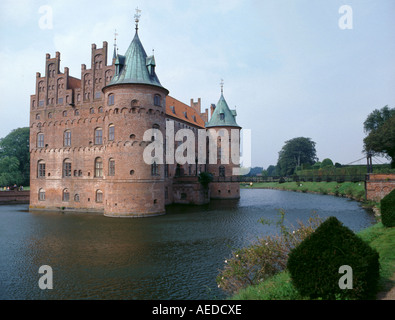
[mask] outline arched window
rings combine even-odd
[[[38,200],[41,201],[45,201],[45,190],[43,189],[39,189],[38,196]]]
[[[64,189],[63,191],[62,200],[64,202],[68,202],[70,199],[70,194],[68,189]]]
[[[102,145],[103,141],[103,133],[102,128],[96,128],[95,131],[95,144],[98,145]]]
[[[102,203],[103,201],[103,192],[101,190],[97,190],[96,193],[96,202],[98,203]]]
[[[64,144],[65,148],[67,146],[71,146],[71,132],[70,130],[66,130],[64,133]]]
[[[111,158],[110,160],[109,158],[109,174],[107,175],[111,176],[115,176],[115,160]]]
[[[154,98],[154,105],[157,106],[161,106],[161,96],[159,95],[155,95]]]
[[[44,146],[44,133],[38,133],[37,138],[37,147],[39,148],[43,148]]]
[[[45,162],[44,160],[40,160],[39,162],[38,160],[37,173],[37,177],[40,178],[45,178],[46,171],[45,168],[46,170]]]
[[[80,202],[80,198],[79,194],[75,194],[74,199],[75,202]]]
[[[225,177],[225,167],[224,166],[220,166],[219,169],[219,176],[221,177]]]
[[[69,159],[65,159],[63,162],[63,177],[71,177],[72,174],[70,173],[72,172],[71,167],[71,160]]]
[[[110,141],[114,141],[115,137],[115,126],[112,124],[110,124],[109,127],[109,131],[108,140]]]
[[[101,158],[99,157],[95,159],[95,177],[103,177],[103,163]]]
[[[114,94],[109,94],[108,97],[108,105],[111,106],[115,104],[115,98]]]

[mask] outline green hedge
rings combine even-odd
[[[317,228],[315,232],[308,237],[290,252],[287,267],[291,275],[292,282],[301,295],[310,297],[312,299],[374,299],[376,293],[379,276],[379,254],[349,229],[341,224],[335,217],[330,217]],[[339,268],[344,265],[352,267],[352,289],[341,289],[339,286],[339,281],[343,274],[339,273]]]
[[[395,225],[395,189],[391,192],[381,200],[381,205],[380,203],[381,211],[381,219],[384,226],[389,227],[394,227]]]

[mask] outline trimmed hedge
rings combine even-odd
[[[301,295],[310,297],[312,299],[374,299],[377,292],[377,287],[379,276],[379,256],[377,252],[334,217],[330,217],[318,227],[314,233],[313,233],[290,252],[287,267],[291,275],[292,282]],[[352,289],[340,289],[339,285],[339,281],[343,274],[339,272],[339,268],[344,265],[352,267]]]
[[[381,210],[381,218],[382,222],[385,227],[394,227],[395,225],[395,189],[391,192],[381,200],[380,204]]]

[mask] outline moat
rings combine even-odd
[[[247,245],[257,237],[275,233],[277,229],[257,222],[261,218],[277,221],[279,209],[285,209],[287,223],[295,224],[297,220],[305,221],[315,212],[321,217],[335,216],[347,226],[356,232],[373,224],[375,220],[373,213],[362,208],[358,202],[330,196],[261,189],[242,190],[240,200],[228,201],[217,200],[203,206],[168,206],[166,215],[148,218],[125,219],[105,217],[99,214],[47,212],[34,213],[28,211],[28,205],[0,205],[0,299],[187,299],[224,299],[224,294],[216,285],[215,278],[233,249]],[[53,290],[41,290],[37,284],[41,275],[37,272],[42,265],[50,265],[53,270]]]

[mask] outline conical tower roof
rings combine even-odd
[[[135,35],[129,47],[124,56],[118,54],[115,63],[116,67],[116,71],[114,76],[108,86],[119,84],[144,84],[156,86],[163,88],[155,72],[155,61],[153,56],[148,57],[140,40],[136,29]]]
[[[225,126],[237,127],[242,128],[237,124],[236,119],[236,114],[237,116],[236,110],[230,110],[226,101],[222,93],[221,92],[221,96],[218,103],[217,104],[209,122],[207,123],[206,128],[215,127],[227,127]]]

